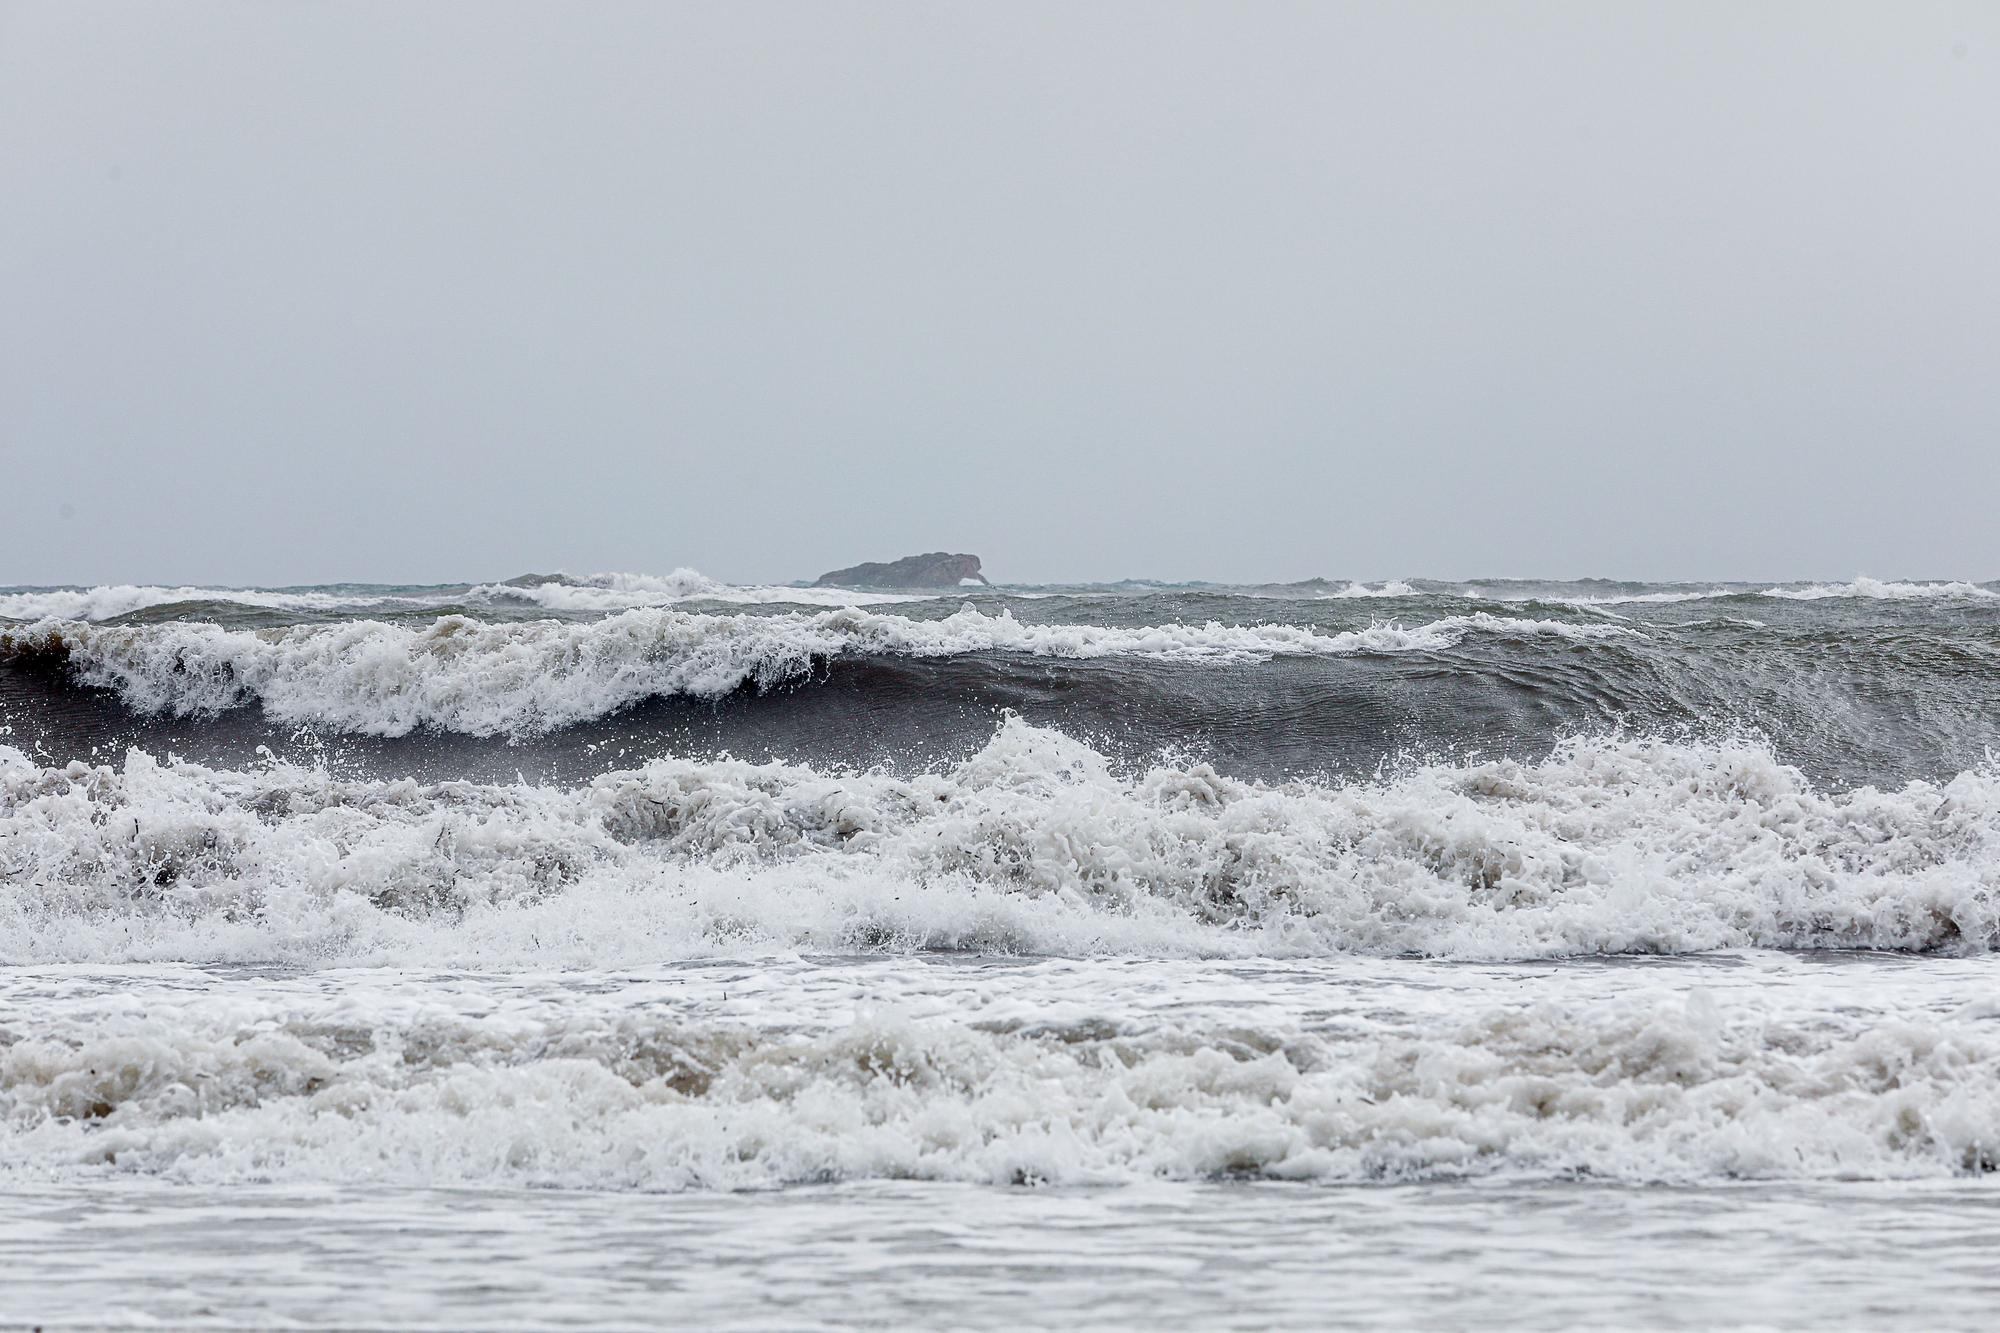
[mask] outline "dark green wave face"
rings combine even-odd
[[[1356,774],[1418,760],[1539,756],[1565,737],[1614,733],[1682,738],[1755,737],[1815,781],[1836,786],[1948,778],[2000,747],[2000,587],[1948,581],[1698,585],[1501,580],[996,588],[926,599],[802,588],[736,588],[682,570],[668,576],[528,576],[487,584],[240,589],[0,589],[0,716],[15,743],[60,759],[136,745],[221,762],[304,749],[369,770],[567,778],[602,770],[606,756],[730,753],[851,765],[936,763],[976,750],[1005,713],[1088,737],[1105,753],[1135,761],[1171,751],[1255,778]]]

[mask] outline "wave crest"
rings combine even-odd
[[[257,589],[143,585],[107,585],[88,588],[58,588],[0,594],[0,619],[27,621],[55,620],[96,621],[111,619],[162,606],[223,603],[270,610],[316,612],[392,607],[419,607],[430,604],[426,599],[370,593],[341,593],[319,590],[279,591]]]
[[[936,594],[873,593],[833,588],[725,584],[689,568],[678,568],[665,576],[627,573],[605,573],[576,578],[557,578],[475,586],[467,600],[490,602],[524,602],[551,610],[571,613],[610,612],[695,601],[756,605],[778,604],[836,606],[887,604],[927,600]]]
[[[720,697],[747,685],[766,689],[800,679],[829,659],[866,655],[937,657],[993,652],[1071,659],[1133,657],[1172,662],[1244,662],[1284,655],[1339,656],[1443,649],[1473,634],[1591,641],[1632,632],[1619,627],[1470,614],[1407,628],[1390,621],[1332,634],[1286,624],[1124,627],[1023,623],[1005,609],[989,616],[969,604],[948,618],[923,620],[853,608],[765,615],[722,615],[657,608],[637,609],[582,623],[550,621],[488,623],[455,614],[420,627],[366,620],[260,632],[196,623],[114,626],[51,622],[0,634],[0,658],[63,655],[78,682],[113,690],[137,711],[202,717],[254,702],[276,723],[322,725],[360,734],[401,736],[423,727],[482,736],[533,736],[612,714],[652,697]]]
[[[561,613],[601,613],[690,602],[708,602],[756,605],[846,606],[919,601],[927,597],[892,593],[872,593],[828,588],[726,584],[686,567],[663,575],[607,573],[584,576],[527,576],[506,582],[388,590],[363,586],[281,589],[148,585],[104,585],[87,588],[46,588],[0,593],[0,619],[32,622],[45,620],[104,621],[163,606],[216,605],[320,614],[472,605],[537,607]]]
[[[1964,600],[1983,601],[2000,600],[2000,593],[1981,585],[1963,581],[1893,581],[1860,576],[1850,583],[1771,587],[1764,590],[1761,596],[1800,601],[1812,601],[1836,598],[1900,601],[1938,600]]]

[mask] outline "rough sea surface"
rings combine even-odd
[[[979,588],[932,596],[725,585],[688,571],[427,587],[0,589],[0,1320],[73,1324],[716,1327],[1985,1326],[2000,1285],[2000,585],[1937,581],[1700,585],[1517,581]]]

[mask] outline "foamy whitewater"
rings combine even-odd
[[[2000,1204],[2000,595],[1957,580],[1672,585],[1504,580],[954,589],[931,596],[729,585],[681,571],[389,587],[0,589],[0,1312],[53,1324],[588,1326],[1032,1326],[1429,1324],[1979,1326],[1990,1316]]]

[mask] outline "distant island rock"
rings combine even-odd
[[[869,562],[823,574],[814,585],[867,589],[937,589],[955,587],[968,580],[989,584],[981,572],[981,559],[976,555],[935,552],[904,557],[890,562]]]

